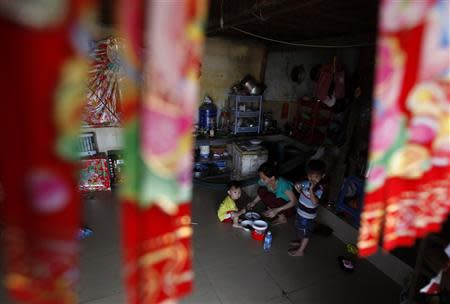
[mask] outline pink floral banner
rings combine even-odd
[[[358,245],[361,255],[365,256],[375,252],[381,240],[385,249],[389,250],[399,246],[409,246],[429,232],[439,230],[442,222],[447,218],[450,208],[449,190],[450,186],[450,94],[449,1],[406,1],[384,0],[380,9],[379,34],[377,45],[377,60],[374,109],[369,160],[369,176],[366,186],[366,196],[361,221],[360,233]]]
[[[80,172],[79,188],[82,192],[97,191],[111,191],[109,168],[108,170],[108,163],[106,158],[93,158],[91,159],[85,159],[80,161],[81,165]]]

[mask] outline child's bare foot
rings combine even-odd
[[[235,228],[244,228],[238,223],[234,223],[232,226]]]
[[[273,226],[286,223],[287,221],[286,216],[283,214],[279,214],[281,215],[278,215],[276,219],[271,223],[272,225]]]
[[[290,249],[289,251],[288,249],[288,254],[291,256],[295,257],[297,256],[301,257],[304,256],[304,252],[299,250],[300,249]]]

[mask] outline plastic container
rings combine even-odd
[[[257,232],[256,230],[252,230],[251,235],[253,239],[259,241],[263,241],[264,239],[264,233]]]
[[[258,232],[264,235],[268,227],[268,223],[262,220],[254,220],[253,225],[252,224],[254,230]]]
[[[237,180],[241,180],[257,176],[257,171],[260,165],[268,160],[269,155],[268,150],[261,147],[256,150],[248,151],[247,146],[246,146],[236,142],[232,144],[232,149],[233,167],[232,178]]]
[[[271,231],[268,231],[265,236],[264,240],[264,244],[263,245],[264,251],[268,252],[270,250],[272,243],[272,236]]]
[[[254,220],[252,226],[254,230],[252,232],[252,238],[259,241],[263,241],[264,239],[265,233],[268,227],[268,223],[262,220]]]
[[[199,121],[198,126],[200,130],[208,131],[216,129],[217,113],[217,108],[209,97],[205,97],[204,101],[199,108]]]
[[[204,145],[200,146],[200,157],[203,158],[209,158],[210,150],[210,146],[208,145]]]

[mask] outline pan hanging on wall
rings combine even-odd
[[[296,83],[299,84],[300,84],[305,80],[306,76],[306,71],[303,65],[296,65],[291,69],[290,76],[291,80]]]

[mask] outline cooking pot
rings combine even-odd
[[[244,77],[241,83],[247,90],[251,95],[260,95],[262,94],[264,90],[264,86],[262,84],[258,84],[254,78],[252,76],[248,75],[245,77]]]

